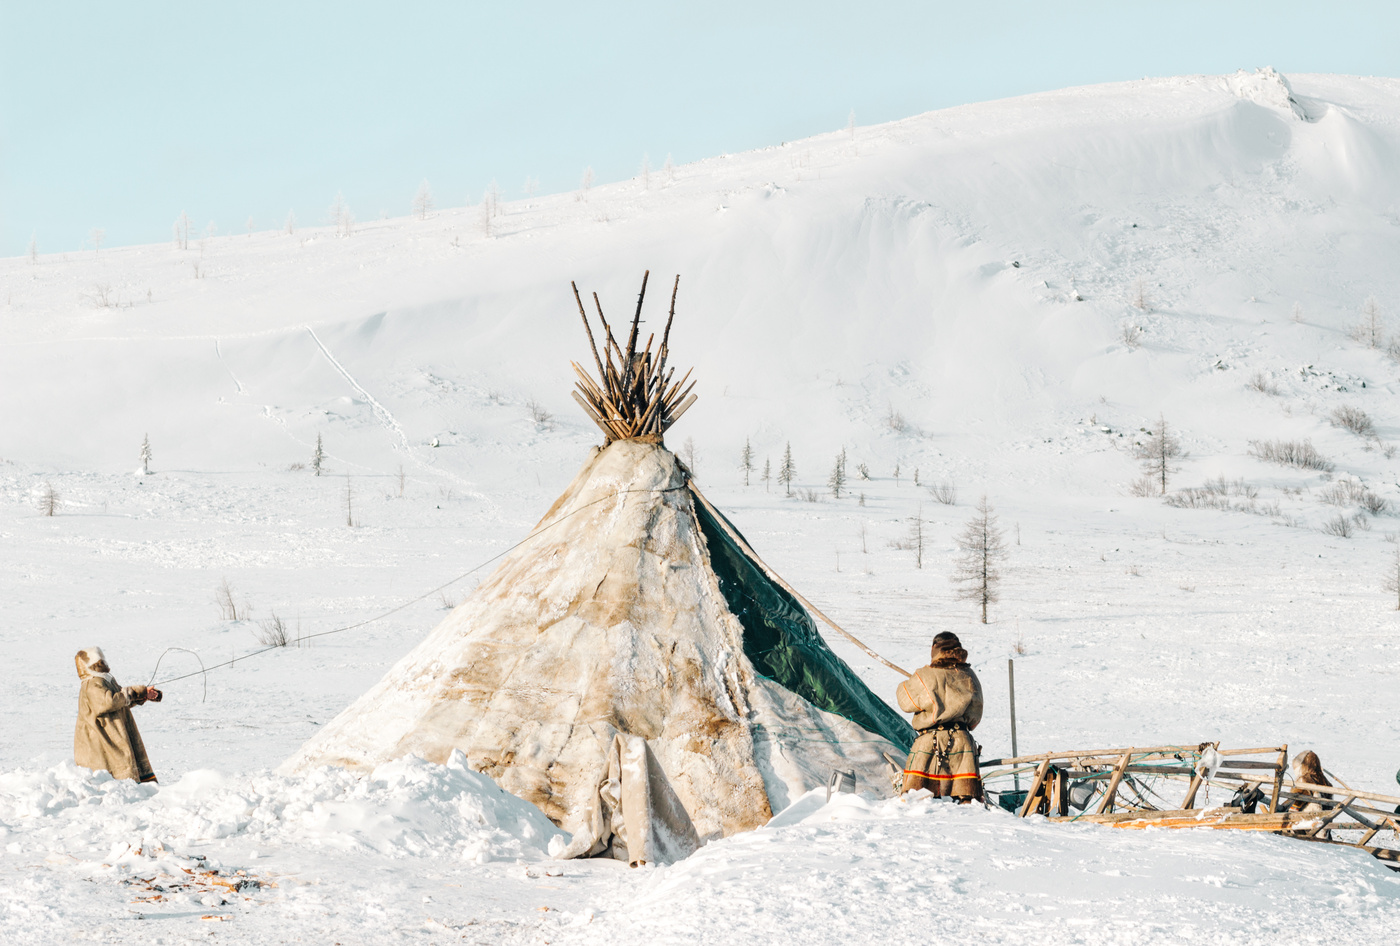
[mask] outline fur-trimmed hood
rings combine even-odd
[[[930,666],[938,668],[950,668],[967,665],[968,652],[961,647],[939,650],[930,662]]]
[[[115,687],[115,680],[106,664],[105,656],[100,648],[95,646],[79,650],[75,656],[75,663],[78,676],[80,680],[85,680],[91,677],[97,677],[106,681]],[[104,669],[100,670],[94,669],[100,664]]]

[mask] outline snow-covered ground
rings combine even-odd
[[[989,711],[978,736],[992,755],[1009,750],[1005,660],[1016,653],[1021,750],[1206,741],[1313,749],[1350,784],[1391,791],[1400,761],[1400,625],[1384,580],[1396,561],[1396,513],[1364,514],[1336,488],[1350,481],[1400,505],[1400,368],[1391,356],[1351,337],[1368,296],[1400,331],[1400,80],[1324,77],[1263,75],[1146,80],[964,107],[685,166],[581,193],[505,203],[486,231],[480,206],[356,224],[348,237],[322,227],[0,262],[0,577],[7,684],[0,692],[0,934],[6,942],[109,941],[598,941],[645,935],[677,941],[838,942],[897,935],[917,916],[937,942],[970,935],[995,942],[1380,942],[1400,919],[1398,877],[1358,854],[1261,836],[1072,829],[928,803],[806,802],[763,831],[714,843],[683,864],[631,872],[610,863],[549,862],[544,831],[468,772],[407,762],[360,784],[337,775],[290,780],[267,773],[374,681],[487,572],[475,569],[522,537],[573,475],[597,433],[568,398],[569,360],[589,358],[568,284],[599,293],[611,319],[629,315],[643,268],[652,270],[647,323],[657,329],[674,273],[682,274],[672,359],[697,368],[701,399],[668,437],[766,560],[827,612],[900,666],[917,666],[935,630],[958,630],[985,682]],[[89,779],[67,763],[76,695],[72,653],[98,643],[123,683],[168,678],[208,665],[251,654],[274,612],[297,638],[354,624],[412,601],[389,617],[210,672],[168,685],[166,703],[137,710],[161,789]],[[984,628],[949,583],[956,532],[985,491],[1009,541],[1001,600]],[[1180,508],[1129,491],[1139,472],[1129,448],[1161,414],[1187,446],[1173,488],[1226,478],[1229,508]],[[157,902],[137,878],[200,867],[199,855],[268,885],[184,890]],[[1307,439],[1335,465],[1331,472],[1278,466],[1250,456],[1250,441]],[[790,442],[806,501],[756,477]],[[831,645],[888,697],[897,676],[836,639]],[[223,621],[213,597],[225,578],[251,619]],[[1362,437],[1329,421],[1340,406],[1365,411],[1375,434]],[[852,494],[832,499],[826,477],[844,448]],[[914,516],[926,520],[922,569],[906,542]],[[143,435],[155,451],[151,477],[132,475]],[[747,439],[760,467],[746,488],[737,462]],[[305,470],[320,434],[328,457],[323,477]],[[48,484],[63,502],[54,518],[35,508]],[[1321,531],[1339,513],[1354,524],[1349,538]],[[941,504],[928,485],[956,484],[956,503]]]

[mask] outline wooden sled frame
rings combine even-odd
[[[1183,745],[1063,751],[982,761],[983,781],[1029,774],[1030,786],[1016,812],[1021,817],[1044,813],[1051,822],[1091,822],[1119,828],[1202,828],[1264,831],[1298,839],[1358,848],[1400,872],[1400,849],[1371,843],[1386,830],[1400,843],[1400,797],[1355,790],[1343,785],[1328,787],[1293,781],[1288,775],[1288,746],[1220,750],[1218,741]],[[1237,807],[1196,808],[1201,788],[1215,784],[1234,790],[1259,790],[1255,813],[1246,813]],[[1179,807],[1157,807],[1147,796],[1166,802],[1153,788],[1141,784],[1136,775],[1187,782]],[[1071,814],[1071,788],[1077,784],[1096,789],[1079,814]],[[1215,750],[1222,762],[1209,780],[1199,768],[1205,751]],[[1125,787],[1137,798],[1126,799]]]

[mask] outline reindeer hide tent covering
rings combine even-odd
[[[626,821],[630,861],[668,859],[701,840],[756,828],[798,795],[825,783],[833,770],[856,770],[862,790],[891,793],[883,752],[900,755],[912,741],[912,729],[825,646],[808,614],[735,546],[709,515],[699,516],[687,473],[671,452],[658,443],[627,438],[597,449],[537,527],[429,636],[282,766],[287,771],[329,764],[364,770],[412,752],[439,763],[459,748],[473,767],[537,806],[574,837],[564,856],[601,853],[615,843],[610,823]],[[646,811],[625,811],[628,798],[641,799]],[[628,772],[651,788],[629,791]]]

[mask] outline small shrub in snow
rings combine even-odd
[[[1129,485],[1129,491],[1130,495],[1138,497],[1147,497],[1160,495],[1156,481],[1149,475],[1145,475],[1133,481]]]
[[[929,492],[938,503],[946,505],[955,505],[957,497],[957,488],[954,482],[950,481],[945,482],[941,481],[928,487]]]
[[[1142,311],[1149,311],[1151,307],[1151,301],[1147,291],[1145,279],[1139,279],[1135,281],[1133,288],[1132,305]]]
[[[869,470],[865,463],[861,463],[857,465],[857,471],[862,480],[869,481],[871,478]]]
[[[886,417],[886,423],[890,430],[896,433],[904,433],[907,429],[908,425],[906,420],[901,413],[895,410],[891,405],[888,413]]]
[[[1343,405],[1331,410],[1330,419],[1333,425],[1347,429],[1359,436],[1368,438],[1374,436],[1375,432],[1374,422],[1364,410],[1348,405]]]
[[[815,503],[822,501],[822,495],[818,490],[809,488],[803,488],[798,491],[799,496],[803,501]]]
[[[1353,533],[1353,521],[1342,514],[1337,514],[1323,524],[1321,531],[1325,534],[1349,539]]]
[[[1256,371],[1252,376],[1248,384],[1249,388],[1257,392],[1271,396],[1278,396],[1280,392],[1279,388],[1261,371]]]
[[[1334,464],[1318,452],[1308,439],[1301,441],[1272,440],[1264,441],[1249,441],[1249,451],[1251,455],[1263,460],[1297,468],[1330,471],[1334,468]]]
[[[1400,545],[1397,545],[1394,556],[1387,569],[1384,589],[1395,597],[1396,609],[1400,611]]]
[[[538,427],[547,428],[552,424],[553,418],[551,413],[547,410],[536,400],[532,398],[528,401],[526,406],[532,420]]]
[[[1135,350],[1141,346],[1143,333],[1142,327],[1129,323],[1124,323],[1120,328],[1120,339],[1127,348]]]
[[[214,600],[220,612],[221,619],[226,621],[235,622],[246,619],[248,608],[247,602],[238,602],[235,598],[233,588],[225,576],[216,590]]]
[[[260,622],[255,635],[261,645],[271,647],[286,647],[289,641],[285,622],[273,611],[271,617]]]

